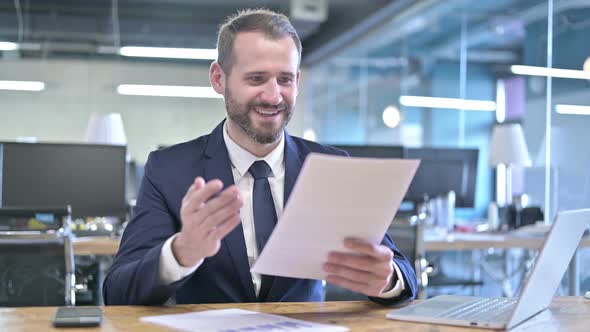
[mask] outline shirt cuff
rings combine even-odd
[[[159,280],[160,284],[169,285],[182,279],[191,274],[202,264],[203,260],[198,261],[194,266],[188,267],[181,266],[176,259],[172,250],[172,242],[178,234],[175,234],[166,241],[162,247],[159,263]]]
[[[401,293],[405,288],[405,283],[401,271],[395,261],[392,261],[397,277],[397,279],[396,283],[393,288],[386,292],[382,293],[378,296],[379,298],[390,299],[400,295]]]

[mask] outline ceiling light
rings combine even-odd
[[[19,46],[18,44],[10,42],[0,42],[0,51],[11,51],[18,50]]]
[[[167,97],[178,97],[201,98],[223,98],[223,96],[217,93],[212,87],[190,86],[179,86],[157,85],[146,85],[122,84],[117,87],[117,92],[122,95],[158,96]]]
[[[392,105],[385,107],[382,116],[383,121],[387,127],[391,128],[395,128],[396,127],[400,124],[401,120],[401,115],[400,110],[396,107]]]
[[[0,81],[0,90],[26,91],[41,91],[45,89],[45,83],[37,81]]]
[[[567,69],[552,68],[531,66],[515,65],[511,65],[511,72],[518,75],[538,76],[553,77],[563,78],[578,79],[583,79],[590,80],[590,71],[575,70]]]
[[[414,107],[438,108],[464,110],[479,111],[495,111],[496,107],[496,103],[494,101],[461,99],[451,98],[426,97],[420,96],[401,96],[399,100],[401,105],[405,106]]]
[[[560,114],[581,115],[590,115],[590,106],[578,105],[557,104],[555,107],[556,112]]]
[[[144,47],[126,46],[119,49],[119,54],[124,56],[135,57],[169,58],[184,59],[217,60],[217,50],[215,49],[178,48]]]
[[[583,65],[583,69],[585,72],[589,72],[590,74],[590,55],[585,61]]]
[[[503,123],[506,118],[506,90],[505,83],[503,79],[497,79],[496,90],[496,121],[499,123]]]

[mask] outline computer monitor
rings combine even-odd
[[[336,148],[343,150],[347,152],[354,157],[362,157],[385,158],[404,158],[405,153],[404,151],[404,147],[400,146],[369,145],[330,145]]]
[[[126,146],[84,144],[10,143],[0,143],[0,207],[59,207],[71,205],[73,218],[84,217],[109,216],[124,217],[126,212],[125,189],[125,164]]]
[[[413,159],[421,159],[421,163],[409,188],[405,198],[406,201],[419,202],[423,201],[426,194],[430,198],[447,193],[452,190],[456,195],[455,207],[474,208],[478,158],[478,149],[472,149],[428,148],[408,148],[406,151],[406,158]]]
[[[144,173],[144,164],[133,160],[126,162],[127,173],[126,176],[127,176],[126,185],[126,198],[128,202],[137,199],[139,193],[139,189]]]

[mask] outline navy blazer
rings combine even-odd
[[[103,291],[105,305],[160,305],[175,295],[177,303],[217,303],[240,302],[322,301],[322,283],[316,280],[274,277],[266,299],[257,299],[251,277],[242,226],[240,224],[224,238],[217,254],[204,260],[201,266],[192,274],[170,285],[159,284],[159,263],[162,246],[167,239],[179,231],[181,227],[180,214],[181,201],[188,188],[197,176],[202,176],[207,181],[218,178],[228,187],[234,183],[229,156],[223,137],[223,121],[208,135],[164,149],[151,152],[148,158],[133,217],[124,232],[118,252],[104,282]],[[288,199],[306,156],[312,152],[343,155],[347,153],[337,149],[290,136],[285,132],[285,166],[284,203]],[[370,298],[378,303],[391,304],[414,299],[417,292],[417,281],[410,263],[396,248],[387,233],[382,242],[394,252],[394,259],[404,275],[406,288],[401,295],[393,299]]]

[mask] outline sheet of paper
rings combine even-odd
[[[380,243],[396,212],[409,186],[419,164],[419,160],[399,159],[354,158],[311,153],[306,160],[282,215],[262,252],[251,270],[263,274],[297,278],[324,279],[326,275],[322,268],[330,251],[349,252],[343,245],[343,240],[349,236],[364,239],[376,244]]]
[[[180,314],[142,317],[141,322],[151,323],[178,330],[183,331],[216,332],[237,332],[246,331],[250,332],[261,331],[299,331],[304,332],[308,331],[335,332],[350,331],[347,327],[332,325],[314,323],[281,316],[261,313],[239,309],[222,309]]]

